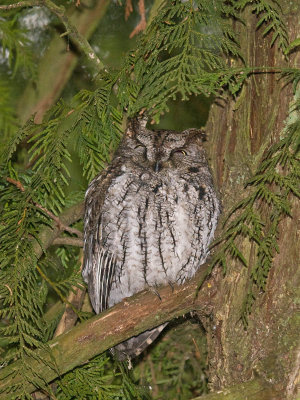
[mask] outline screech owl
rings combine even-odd
[[[200,265],[204,263],[208,255],[208,248],[214,234],[220,209],[218,200],[202,144],[203,136],[202,132],[196,129],[190,129],[179,132],[167,130],[152,131],[146,128],[146,120],[135,118],[130,121],[121,143],[110,165],[91,182],[86,193],[84,228],[84,260],[83,277],[87,284],[92,306],[97,314],[145,288],[156,288],[160,285],[171,284],[182,284],[187,279],[192,277]],[[147,331],[116,346],[114,351],[120,360],[138,355],[155,339],[166,324],[157,328]]]

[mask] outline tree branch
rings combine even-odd
[[[55,239],[54,238],[52,245],[69,245],[79,247],[83,247],[83,240],[79,238],[67,237],[59,237]]]
[[[51,351],[42,349],[36,350],[36,357],[27,358],[26,362],[30,367],[28,371],[28,382],[30,378],[30,371],[38,370],[41,379],[50,382],[59,375],[68,371],[121,342],[146,330],[154,327],[194,310],[201,313],[210,314],[212,309],[212,302],[217,289],[214,283],[214,278],[212,277],[209,285],[204,285],[196,298],[197,283],[204,278],[207,272],[208,264],[204,264],[200,269],[195,277],[184,285],[177,286],[173,289],[168,285],[159,290],[161,300],[153,293],[149,291],[144,291],[124,301],[112,308],[86,321],[48,343]],[[4,392],[1,398],[6,399],[10,398],[7,390],[12,385],[17,385],[20,381],[20,376],[12,373],[18,368],[19,360],[0,371],[0,392]],[[25,390],[32,391],[37,389],[29,382]],[[57,368],[51,367],[54,359]],[[41,359],[45,361],[41,369]],[[20,394],[16,391],[15,395]]]
[[[0,10],[4,10],[7,11],[18,8],[23,8],[28,7],[39,6],[43,5],[41,0],[24,0],[26,1],[21,1],[14,4],[6,5],[0,5]]]
[[[65,8],[62,6],[58,6],[50,0],[43,0],[43,4],[53,13],[61,20],[66,29],[66,34],[68,34],[74,42],[79,48],[87,57],[98,71],[105,68],[105,67],[101,60],[97,56],[93,49],[90,45],[86,38],[80,34],[75,26],[71,24],[68,18],[65,14]]]
[[[40,6],[44,6],[49,9],[52,13],[56,15],[66,28],[66,32],[78,47],[82,51],[97,70],[105,69],[105,66],[102,62],[97,56],[93,49],[90,45],[86,38],[79,33],[77,29],[69,20],[65,13],[65,7],[61,6],[58,6],[50,0],[29,0],[27,1],[21,1],[17,3],[8,5],[1,5],[0,10],[7,11],[13,9],[27,7]]]
[[[38,208],[51,218],[51,219],[55,221],[57,225],[60,230],[69,232],[70,233],[75,234],[80,238],[84,237],[83,236],[82,232],[74,228],[72,228],[66,225],[62,222],[60,218],[55,215],[50,211],[46,208],[40,204],[32,200],[32,203]],[[13,184],[14,185],[22,192],[26,191],[25,190],[25,189],[21,182],[9,177],[6,177],[6,181]]]
[[[64,229],[62,227],[67,226],[81,219],[83,215],[84,204],[83,202],[75,205],[64,211],[59,217],[61,224],[51,227],[47,227],[43,229],[39,236],[39,241],[35,242],[34,249],[35,254],[38,260],[45,250],[52,245],[54,240],[59,236]]]

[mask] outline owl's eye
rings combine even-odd
[[[136,145],[134,148],[134,150],[139,149],[143,149],[146,147],[142,145]]]
[[[182,149],[177,149],[173,151],[172,154],[180,154],[187,155],[187,152]]]

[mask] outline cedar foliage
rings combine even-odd
[[[257,27],[264,26],[263,35],[272,34],[272,45],[277,44],[286,55],[300,43],[296,42],[289,47],[283,16],[276,1],[266,0],[210,1],[190,1],[166,0],[137,42],[136,49],[128,53],[119,70],[97,70],[97,90],[81,90],[69,102],[60,101],[47,112],[42,124],[36,125],[32,119],[17,130],[11,91],[3,78],[0,87],[0,126],[2,143],[9,141],[1,155],[1,215],[0,228],[1,244],[0,301],[1,331],[1,354],[3,368],[17,359],[21,360],[20,369],[13,373],[23,375],[23,384],[9,388],[12,396],[16,390],[19,398],[31,398],[25,387],[29,365],[26,356],[36,357],[35,349],[43,347],[52,336],[59,318],[48,321],[46,317],[46,305],[54,290],[64,302],[74,286],[80,287],[82,283],[80,272],[80,251],[75,247],[62,245],[55,249],[47,249],[39,239],[42,230],[53,223],[50,213],[58,215],[67,207],[83,199],[84,190],[68,193],[71,176],[70,163],[75,154],[80,161],[83,173],[89,181],[108,164],[121,136],[125,119],[145,110],[153,121],[158,122],[162,114],[168,112],[171,99],[188,100],[192,95],[237,96],[247,77],[256,71],[243,64],[243,50],[239,46],[239,40],[232,26],[232,20],[239,20],[241,10],[248,6],[260,17]],[[251,271],[243,318],[246,320],[257,291],[264,290],[277,244],[278,224],[282,216],[290,213],[289,195],[300,196],[296,186],[300,171],[297,156],[299,145],[300,120],[296,119],[289,122],[280,142],[273,145],[263,159],[257,172],[247,184],[252,188],[250,195],[241,201],[229,215],[213,259],[211,267],[221,265],[225,272],[229,257],[236,258],[249,267],[237,243],[238,238],[246,236],[256,244],[257,262]],[[187,399],[206,392],[205,365],[199,359],[204,360],[203,335],[198,331],[190,333],[191,343],[184,343],[176,353],[171,346],[177,339],[167,333],[164,338],[130,374],[123,365],[117,365],[106,355],[100,355],[85,365],[76,368],[57,380],[53,389],[39,379],[38,371],[34,371],[36,387],[48,391],[55,390],[56,399],[140,399],[148,397],[148,385],[155,380],[157,398],[166,393],[165,398]],[[15,9],[1,12],[0,33],[2,52],[7,55],[7,69],[11,75],[35,76],[34,57],[28,34],[19,24],[23,9]],[[299,70],[278,70],[288,82],[292,82],[296,93],[300,75]],[[19,162],[18,155],[25,142],[29,160],[26,167]],[[270,210],[270,224],[263,220],[261,210],[263,202]],[[229,57],[239,60],[240,68],[230,68],[227,61]],[[36,256],[36,241],[43,251]],[[89,315],[77,309],[80,319]],[[44,2],[51,13],[51,2]],[[300,108],[297,100],[292,111]],[[73,233],[65,232],[64,236],[74,237]],[[189,332],[193,329],[188,325],[185,332]],[[82,229],[80,223],[72,228]]]

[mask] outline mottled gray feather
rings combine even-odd
[[[110,166],[91,182],[86,194],[85,215],[85,235],[83,276],[88,285],[89,293],[93,307],[97,313],[148,287],[156,288],[165,284],[181,284],[193,276],[198,268],[207,259],[209,246],[214,234],[220,209],[218,200],[202,144],[203,136],[201,131],[192,129],[181,132],[163,130],[157,131],[148,130],[144,121],[133,119],[129,123],[121,144]],[[125,355],[134,356],[158,335],[161,328],[157,327],[123,343],[114,349],[121,359]]]

